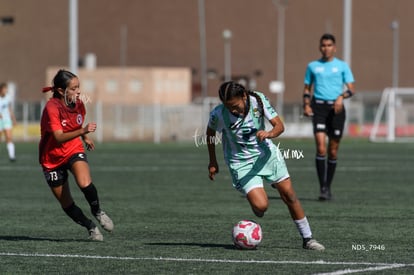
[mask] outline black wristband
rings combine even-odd
[[[353,95],[352,91],[348,89],[349,90],[347,90],[341,95],[345,98],[349,98],[353,96]]]
[[[303,99],[310,99],[311,97],[312,96],[308,93],[304,93],[303,95]]]

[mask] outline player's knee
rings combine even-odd
[[[335,149],[336,150],[330,150],[328,155],[329,159],[337,159],[337,152],[339,152]]]
[[[260,218],[263,217],[267,209],[267,208],[262,209],[256,208],[253,207],[252,209],[255,215]]]
[[[263,217],[268,208],[268,201],[266,200],[256,200],[258,201],[250,202],[252,210],[253,210],[254,214],[258,217]]]
[[[268,208],[268,203],[262,202],[264,203],[257,204],[253,206],[252,205],[252,209],[254,213],[257,217],[263,217]]]
[[[322,147],[317,147],[317,155],[321,156],[325,156],[326,154],[326,148]]]

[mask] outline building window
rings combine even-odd
[[[139,93],[141,92],[143,88],[143,84],[141,80],[136,79],[129,81],[129,90],[133,93]]]
[[[114,79],[111,79],[106,82],[106,91],[109,93],[117,93],[118,89],[118,81]]]
[[[91,79],[84,79],[82,82],[82,90],[88,93],[93,93],[95,90],[95,81]]]

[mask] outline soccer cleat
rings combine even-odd
[[[107,214],[103,211],[100,211],[96,213],[95,217],[99,222],[103,229],[109,232],[112,232],[114,227],[114,225],[112,221]]]
[[[320,194],[318,199],[321,201],[330,200],[331,200],[332,196],[331,195],[330,189],[327,187],[322,187],[320,191]]]
[[[98,227],[93,227],[95,228],[92,228],[88,230],[89,234],[89,239],[95,241],[103,241],[103,236],[99,230]]]
[[[317,241],[314,239],[307,239],[309,240],[304,240],[303,247],[304,249],[313,250],[321,251],[325,250],[325,247]]]

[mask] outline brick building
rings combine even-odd
[[[200,67],[199,1],[193,0],[120,0],[116,1],[102,0],[79,0],[79,56],[83,57],[88,53],[96,54],[98,67],[188,67],[192,73],[192,93],[194,98],[200,95],[201,72]],[[13,16],[14,24],[0,25],[0,80],[16,82],[19,100],[36,101],[42,97],[40,90],[46,83],[46,71],[48,67],[68,67],[68,0],[1,0],[0,5],[0,17]],[[208,81],[208,95],[215,96],[217,88],[224,74],[224,43],[222,35],[224,29],[232,30],[231,47],[231,67],[233,77],[245,77],[254,80],[258,89],[268,93],[269,82],[277,78],[278,24],[278,11],[274,0],[205,0],[205,20]],[[414,36],[412,32],[414,0],[353,0],[352,5],[352,53],[351,66],[355,74],[357,92],[381,91],[392,84],[392,62],[393,32],[390,27],[392,20],[399,20],[399,86],[414,86],[414,81],[411,76],[414,66],[410,52],[414,45]],[[338,38],[338,57],[342,57],[343,47],[343,0],[288,0],[279,2],[285,4],[285,34],[284,77],[286,89],[285,103],[300,102],[303,85],[303,76],[307,62],[319,57],[318,40],[323,32],[333,32]]]

